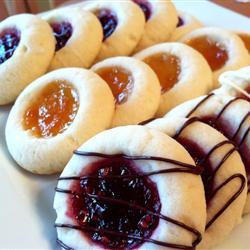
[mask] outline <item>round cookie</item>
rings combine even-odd
[[[153,117],[158,108],[160,100],[160,84],[157,77],[151,68],[144,63],[136,59],[128,57],[113,57],[100,62],[94,65],[91,69],[105,80],[110,87],[113,93],[113,95],[116,101],[116,107],[111,126],[113,127],[123,125],[135,124]]]
[[[212,73],[205,59],[196,51],[185,44],[177,43],[165,43],[156,45],[146,49],[133,56],[147,63],[154,70],[158,77],[161,84],[162,90],[160,105],[156,115],[161,116],[163,115],[172,108],[185,101],[209,92],[212,87]]]
[[[241,222],[242,212],[245,204],[247,192],[246,177],[245,168],[240,156],[232,142],[227,139],[220,133],[213,128],[195,119],[171,118],[164,118],[155,120],[145,126],[152,128],[158,129],[175,139],[184,146],[196,162],[197,166],[202,166],[204,169],[201,175],[205,189],[207,208],[207,213],[206,230],[202,240],[198,247],[200,249],[208,249],[223,241],[230,233],[235,226]]]
[[[215,90],[214,92],[217,93],[224,94],[236,97],[240,97],[244,98],[249,101],[250,101],[250,66],[248,66],[235,71],[227,71],[220,75],[219,80],[221,86],[220,88]]]
[[[231,70],[235,70],[250,64],[250,57],[247,50],[244,45],[241,39],[237,35],[232,32],[225,30],[221,28],[209,27],[205,27],[203,28],[197,29],[189,33],[181,39],[181,41],[192,47],[196,49],[205,57],[209,64],[213,72],[214,83],[216,88],[218,85],[218,78],[220,74],[226,71]]]
[[[106,58],[117,56],[126,56],[131,54],[135,48],[141,37],[143,33],[145,22],[144,15],[139,6],[131,1],[104,1],[99,0],[95,1],[87,1],[80,6],[85,9],[94,13],[98,18],[102,24],[104,37],[101,49],[95,61],[100,61]]]
[[[176,248],[176,244],[192,247],[200,241],[199,232],[203,234],[206,212],[204,194],[200,177],[189,172],[195,170],[198,175],[199,169],[193,166],[194,162],[184,148],[172,139],[160,132],[140,126],[127,126],[116,128],[102,132],[89,140],[80,147],[67,165],[59,179],[53,204],[57,214],[56,224],[59,242],[63,245],[76,249],[92,249],[109,248],[164,249],[172,247],[166,243],[174,244],[171,249]],[[73,193],[76,189],[80,197],[80,191],[91,196],[98,192],[96,198],[97,208],[101,205],[105,210],[92,210],[88,201],[81,203],[82,213],[77,204],[69,201],[76,198]],[[170,222],[166,223],[164,215],[185,224],[197,232],[194,234]],[[103,189],[99,186],[93,191],[89,177],[95,178],[98,173]],[[141,242],[133,241],[131,236],[136,234],[140,240],[145,229],[150,230]],[[104,229],[91,238],[92,233],[87,233],[90,226],[93,230],[97,228]],[[116,233],[118,229],[123,235],[122,247]],[[136,180],[127,185],[126,181],[139,175],[143,177]],[[144,216],[145,212],[148,223],[142,223],[139,216]],[[153,227],[150,223],[152,219],[150,211],[155,211]],[[79,176],[81,176],[83,189],[79,190]],[[177,167],[187,171],[188,173],[173,170]],[[79,224],[83,231],[75,230]],[[89,212],[94,219],[88,220]],[[138,192],[141,185],[145,191]],[[161,205],[153,205],[160,200]],[[103,218],[101,224],[98,223],[99,218]],[[115,232],[108,235],[107,230]],[[163,216],[158,221],[159,213]],[[169,174],[165,171],[175,171]],[[86,214],[83,220],[81,214]],[[107,184],[109,190],[104,189]],[[114,179],[111,185],[110,178]],[[93,185],[99,180],[94,180]],[[101,204],[101,200],[107,202]],[[140,209],[142,214],[138,215]],[[128,176],[124,179],[123,175]],[[103,191],[99,192],[100,187]]]
[[[168,113],[166,115],[167,118],[172,117],[197,117],[208,124],[212,126],[218,130],[231,140],[238,146],[240,154],[243,160],[246,169],[248,181],[248,194],[246,203],[244,213],[250,213],[250,154],[250,108],[250,103],[242,98],[233,98],[229,96],[223,95],[217,95],[213,93],[207,96],[204,96],[191,100],[180,105],[173,109]]]
[[[91,13],[79,8],[64,8],[52,11],[47,14],[41,17],[48,22],[51,26],[53,30],[53,33],[57,41],[55,54],[49,68],[50,71],[60,68],[67,67],[81,67],[88,68],[93,62],[99,51],[101,47],[103,37],[102,28],[97,18]]]
[[[50,26],[43,20],[31,14],[21,14],[12,16],[0,22],[0,39],[1,43],[0,66],[0,105],[4,105],[13,102],[20,93],[28,84],[46,72],[54,53],[55,45],[55,40],[51,32]]]
[[[166,0],[161,1],[157,0],[132,0],[140,6],[144,13],[146,21],[144,32],[141,39],[137,45],[134,52],[137,52],[141,50],[151,46],[159,43],[166,42],[170,37],[176,26],[178,21],[177,14],[174,4],[170,1]]]
[[[236,32],[236,33],[242,40],[245,46],[249,53],[250,55],[250,32],[247,32],[243,31],[241,32]]]
[[[85,141],[97,133],[109,127],[114,111],[114,105],[112,93],[105,82],[97,75],[90,71],[77,68],[66,68],[53,71],[39,78],[28,86],[21,94],[16,101],[10,112],[5,131],[7,146],[10,153],[16,162],[22,167],[31,172],[41,174],[49,174],[62,171],[64,167],[72,155],[74,150]],[[17,137],[19,142],[17,144]]]
[[[185,12],[178,10],[178,22],[176,28],[172,34],[170,40],[171,41],[177,41],[190,32],[198,28],[200,28],[203,26],[201,22],[193,16],[186,12]]]

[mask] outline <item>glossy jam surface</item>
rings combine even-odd
[[[183,26],[184,24],[184,20],[179,16],[178,15],[178,20],[177,27]]]
[[[2,32],[0,35],[0,64],[4,63],[7,60],[13,55],[20,41],[20,33],[17,29],[13,28],[11,28],[3,31]]]
[[[244,43],[246,48],[247,48],[247,49],[250,54],[250,35],[246,34],[239,34],[240,37]]]
[[[228,60],[228,54],[226,48],[221,44],[212,40],[208,37],[203,36],[205,37],[200,37],[194,38],[186,42],[187,44],[195,49],[201,53],[205,58],[213,71],[219,70],[221,68],[225,65]]]
[[[45,138],[55,136],[60,133],[64,132],[70,125],[73,121],[77,113],[79,105],[79,100],[77,91],[70,85],[64,82],[52,82],[45,87],[27,109],[24,115],[23,120],[23,126],[25,130],[31,130],[32,134],[37,137],[43,137]]]
[[[146,22],[151,16],[151,6],[149,2],[145,0],[133,0],[135,3],[139,5],[143,12],[145,16]]]
[[[101,9],[97,14],[97,16],[99,20],[100,21],[103,28],[103,36],[104,36],[103,40],[107,39],[115,30],[117,26],[118,22],[117,16],[111,11],[107,9]]]
[[[173,55],[168,54],[164,53],[160,53],[160,54],[153,55],[148,57],[144,59],[144,62],[148,64],[154,71],[157,75],[161,85],[161,92],[163,93],[167,91],[173,87],[178,81],[181,70],[179,58]]]
[[[64,47],[71,36],[73,31],[71,24],[67,22],[62,22],[60,23],[52,23],[50,24],[53,30],[53,33],[55,37],[57,42],[56,45],[56,51],[57,51]]]
[[[141,240],[133,239],[125,236],[130,235],[134,235],[145,238],[149,238],[159,222],[159,218],[148,213],[145,209],[158,213],[160,213],[161,205],[156,185],[147,177],[138,177],[139,172],[133,162],[122,158],[114,159],[102,159],[88,166],[81,176],[94,176],[99,178],[84,178],[72,182],[70,189],[78,193],[75,195],[71,195],[68,199],[68,216],[73,217],[77,224],[84,227],[83,236],[101,246],[101,248],[110,249],[129,249],[136,248],[143,243]],[[110,234],[106,231],[111,231],[124,234],[123,236],[115,234]],[[105,230],[101,232],[99,232],[88,229]],[[117,178],[114,176],[128,176],[123,178]],[[135,205],[143,207],[139,209],[135,207]]]
[[[133,78],[130,72],[120,67],[107,67],[105,68],[99,69],[96,73],[103,79],[107,82],[111,89],[114,97],[115,97],[116,101],[117,104],[121,104],[126,102],[129,96],[133,89]]]

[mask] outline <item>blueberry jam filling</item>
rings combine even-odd
[[[102,159],[88,166],[80,176],[88,176],[79,180],[72,181],[71,189],[78,194],[69,196],[68,201],[68,215],[74,218],[78,225],[85,228],[83,235],[103,248],[116,249],[127,249],[136,248],[144,242],[141,240],[123,236],[132,235],[144,238],[149,238],[159,223],[159,217],[149,214],[145,209],[159,214],[161,208],[161,204],[156,185],[147,177],[138,177],[139,173],[136,169],[135,162],[121,158],[113,159]],[[117,178],[117,176],[127,176],[123,178]],[[112,230],[115,234],[110,233]]]
[[[151,8],[149,2],[148,2],[145,0],[133,0],[135,3],[139,5],[143,12],[145,16],[146,22],[151,16]]]
[[[53,34],[55,37],[57,42],[56,45],[56,51],[57,51],[64,47],[71,36],[72,34],[72,29],[73,31],[71,24],[67,22],[62,22],[60,23],[54,23],[50,24],[53,30]]]
[[[17,29],[13,28],[9,28],[11,29],[7,29],[0,34],[0,64],[4,63],[7,60],[13,55],[20,41],[20,33]]]
[[[118,23],[116,15],[109,10],[105,9],[101,9],[103,10],[100,10],[97,16],[99,20],[100,21],[103,28],[103,36],[104,36],[103,40],[104,40],[110,36],[114,31],[115,30]]]
[[[177,27],[183,26],[184,24],[184,20],[179,16],[178,15],[178,20]]]

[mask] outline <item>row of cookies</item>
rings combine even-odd
[[[242,214],[250,212],[250,190],[249,186],[250,160],[250,101],[238,91],[225,92],[219,91],[187,102],[173,109],[162,118],[147,123],[143,126],[125,126],[107,130],[96,135],[78,148],[60,176],[55,195],[54,206],[57,213],[56,225],[58,236],[58,242],[62,248],[82,249],[115,248],[157,249],[168,247],[172,249],[208,249],[216,245],[225,239],[236,225],[242,221]],[[221,79],[229,78],[233,81],[241,80],[249,88],[250,67],[234,72],[227,72],[222,75]]]

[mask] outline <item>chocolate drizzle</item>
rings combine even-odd
[[[223,206],[210,220],[206,225],[206,231],[221,215],[237,198],[242,192],[243,191],[246,184],[246,182],[245,178],[242,174],[238,173],[236,173],[229,177],[221,184],[208,194],[208,196],[206,192],[206,200],[207,204],[214,198],[219,191],[229,183],[235,179],[239,179],[241,183],[239,188],[230,198]],[[208,161],[211,155],[219,148],[229,144],[233,146],[222,158],[215,168],[206,178],[208,178],[209,183],[211,183],[214,179],[218,170],[222,167],[224,162],[233,154],[233,152],[237,150],[237,148],[232,141],[228,140],[225,140],[213,146],[210,150],[202,159],[196,159],[197,166],[201,166]],[[195,117],[188,119],[179,130],[179,131],[172,137],[178,141],[179,141],[178,138],[184,129],[195,122],[200,121],[202,121],[196,117]],[[187,145],[183,145],[184,147]],[[204,185],[205,187],[205,182]]]
[[[95,195],[88,193],[83,194],[106,202],[122,205],[120,206],[128,206],[136,210],[143,210],[149,214],[181,228],[191,233],[196,237],[191,246],[189,246],[160,241],[149,238],[146,238],[134,235],[130,235],[125,233],[103,229],[93,228],[94,227],[76,225],[55,223],[55,227],[67,228],[84,231],[88,231],[108,234],[114,236],[124,237],[128,239],[134,239],[139,240],[143,242],[148,242],[152,243],[156,245],[178,249],[190,250],[195,248],[198,245],[202,238],[201,233],[195,229],[179,221],[156,212],[151,211],[144,207],[121,200],[107,197],[99,195]],[[112,159],[123,158],[129,160],[135,161],[142,160],[150,160],[169,163],[177,167],[172,168],[132,175],[114,176],[116,175],[108,176],[96,176],[92,175],[78,176],[62,177],[58,178],[59,181],[64,180],[76,180],[80,181],[84,179],[95,178],[93,179],[102,178],[109,178],[113,179],[118,178],[142,178],[146,176],[150,176],[159,174],[176,173],[188,173],[198,175],[202,174],[203,168],[199,166],[197,167],[193,165],[170,159],[161,157],[149,156],[130,156],[122,154],[111,155],[107,154],[103,154],[95,152],[85,152],[76,150],[74,153],[81,156],[99,157],[108,159]],[[58,192],[76,196],[80,194],[72,190],[63,189],[56,187],[56,192]],[[72,249],[64,243],[59,240],[57,241],[61,247],[68,250]]]

